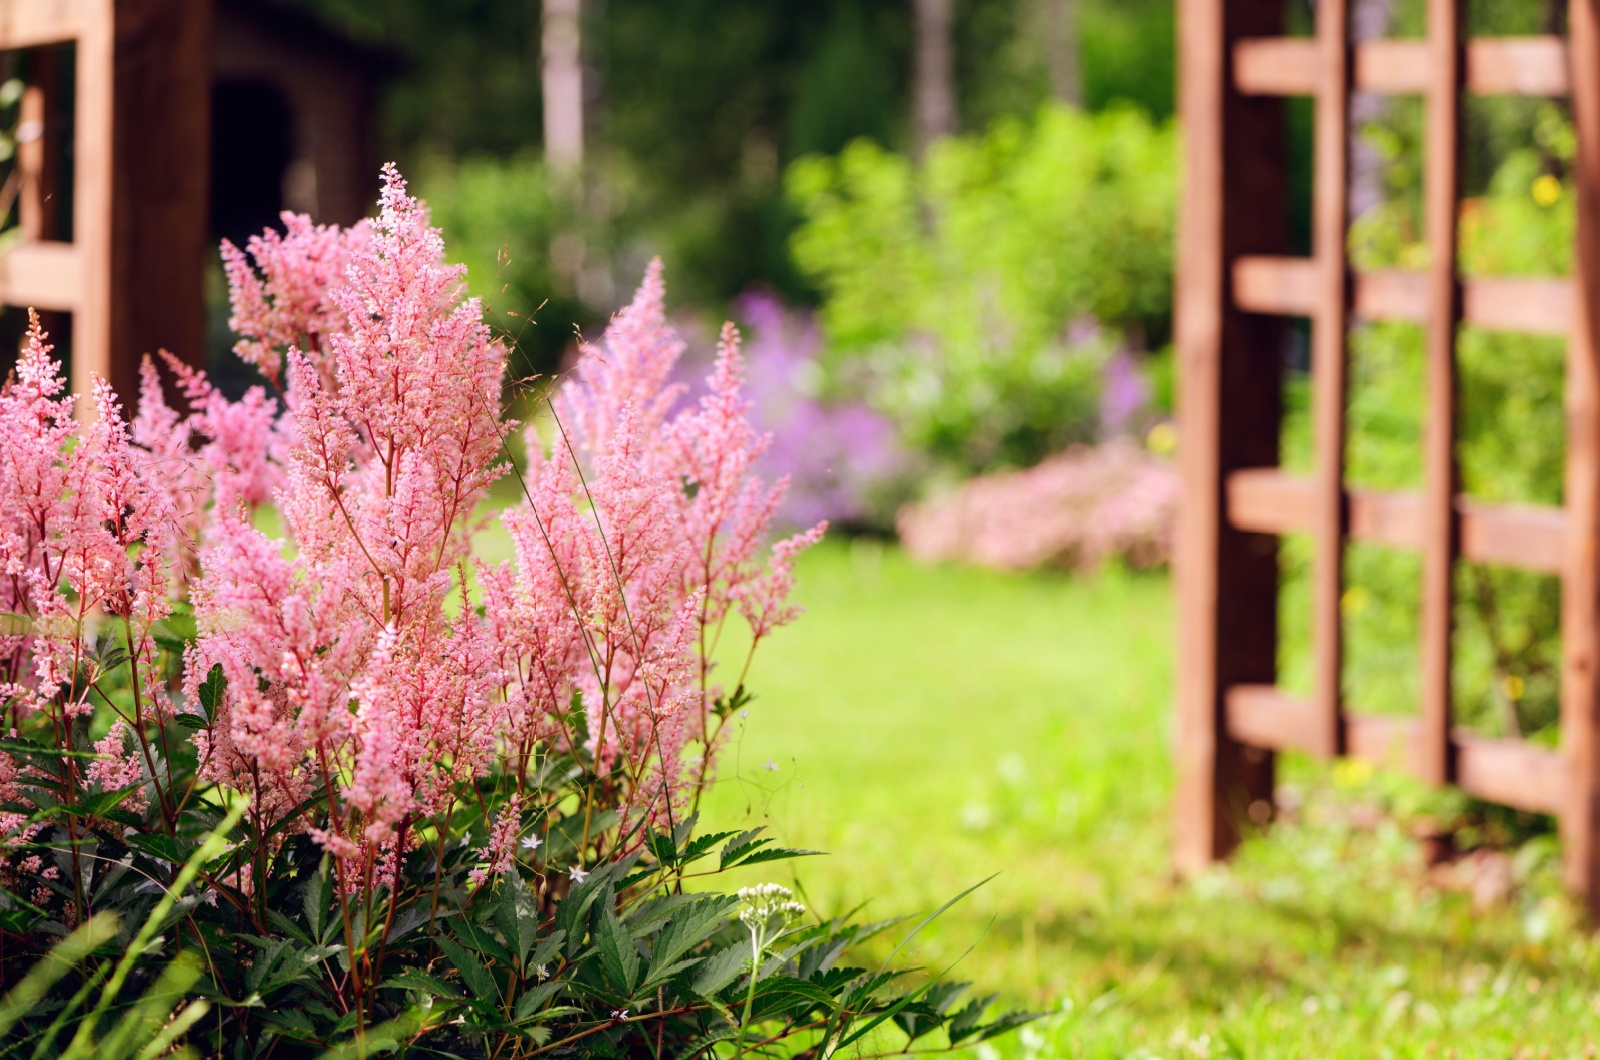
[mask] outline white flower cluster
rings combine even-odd
[[[793,900],[793,893],[787,888],[775,883],[766,883],[740,889],[738,896],[745,905],[739,915],[741,922],[753,930],[776,923],[779,928],[804,914],[805,908],[802,904]]]

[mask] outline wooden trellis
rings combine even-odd
[[[1600,292],[1600,0],[1571,0],[1566,38],[1464,39],[1460,0],[1428,0],[1426,39],[1351,42],[1348,0],[1317,0],[1314,38],[1284,37],[1284,0],[1184,0],[1179,4],[1182,113],[1186,164],[1176,312],[1184,506],[1177,558],[1179,609],[1177,862],[1188,871],[1231,852],[1246,821],[1265,822],[1272,815],[1273,751],[1292,748],[1327,756],[1351,754],[1404,768],[1431,784],[1453,783],[1486,800],[1560,816],[1569,886],[1600,909]],[[1570,95],[1576,131],[1577,244],[1572,278],[1462,279],[1456,270],[1462,94]],[[1462,322],[1489,329],[1567,336],[1565,507],[1483,505],[1461,495],[1455,450],[1456,340]],[[1457,559],[1557,574],[1562,586],[1561,742],[1559,751],[1466,733],[1451,724],[1452,573]],[[1349,104],[1352,90],[1421,95],[1425,105],[1424,216],[1429,265],[1418,271],[1354,272],[1347,256]],[[1421,552],[1421,709],[1414,719],[1347,714],[1341,699],[1340,603],[1344,546],[1350,539]],[[1418,492],[1355,491],[1344,483],[1347,341],[1351,319],[1410,319],[1425,328],[1424,487]],[[1312,536],[1313,692],[1299,699],[1276,687],[1278,580],[1277,535],[1294,532]],[[1310,318],[1314,471],[1298,478],[1279,469],[1282,328],[1286,317]],[[1288,257],[1283,96],[1315,97],[1311,258]]]
[[[61,185],[66,139],[50,124],[60,112],[57,79],[34,78],[24,97],[17,163],[24,176],[18,217],[22,240],[0,255],[0,304],[71,313],[71,388],[80,395],[89,394],[91,373],[110,380],[127,405],[136,397],[139,357],[163,347],[196,364],[204,360],[203,260],[206,252],[210,72],[208,51],[211,11],[209,0],[0,0],[0,50],[73,49],[71,188]],[[71,241],[65,241],[47,204],[71,196]],[[54,56],[34,69],[55,69]]]

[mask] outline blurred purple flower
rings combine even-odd
[[[772,444],[758,465],[760,473],[770,481],[786,474],[792,480],[777,521],[792,526],[810,526],[823,519],[846,524],[864,524],[874,520],[873,492],[905,471],[906,456],[889,421],[858,401],[825,401],[817,395],[822,379],[820,332],[809,314],[788,308],[770,292],[755,290],[738,298],[733,312],[742,329],[747,370],[745,395],[752,404],[751,421],[756,428],[772,434]],[[690,388],[683,400],[697,401],[705,389],[704,377],[709,367],[709,349],[693,342],[674,374]]]
[[[1100,406],[1102,438],[1112,438],[1129,433],[1137,427],[1137,419],[1147,411],[1151,396],[1149,384],[1133,357],[1127,350],[1118,351],[1106,364],[1103,371]]]

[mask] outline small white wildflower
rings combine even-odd
[[[549,973],[547,965],[542,963],[534,966],[534,972],[537,979],[542,980],[548,978]]]
[[[776,927],[778,932],[790,921],[804,914],[805,908],[802,904],[794,901],[792,892],[787,888],[775,883],[767,883],[741,889],[737,895],[745,905],[739,915],[742,922],[754,931],[758,926],[764,929]]]
[[[739,717],[742,719],[748,719],[749,715],[748,710],[741,710],[739,713]]]
[[[590,873],[575,864],[569,870],[569,875],[573,883],[578,884],[582,884]]]
[[[534,851],[542,844],[542,840],[534,835],[530,835],[521,840],[521,845],[525,850]]]
[[[627,1009],[623,1009],[619,1010],[613,1010],[610,1017],[615,1020],[627,1020],[629,1014]]]
[[[779,771],[780,767],[776,760],[769,758],[764,767],[766,770],[775,772]]]
[[[769,948],[787,933],[791,923],[805,912],[804,905],[794,901],[791,890],[775,883],[767,883],[741,889],[737,894],[744,906],[739,913],[739,918],[749,932],[751,949],[751,985],[752,997],[756,979],[760,976],[762,960]]]

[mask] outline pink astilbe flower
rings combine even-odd
[[[15,373],[0,390],[0,497],[0,605],[10,616],[0,634],[0,702],[14,730],[31,726],[60,746],[103,704],[119,717],[96,748],[103,758],[63,760],[62,775],[44,774],[7,755],[0,764],[0,786],[8,803],[27,805],[36,787],[52,792],[51,800],[70,803],[94,786],[106,791],[133,789],[123,805],[141,809],[153,790],[165,813],[170,809],[144,732],[173,718],[174,706],[162,674],[162,651],[156,641],[156,626],[170,614],[186,533],[200,521],[204,476],[190,457],[188,428],[164,403],[152,370],[146,370],[140,411],[131,431],[108,384],[96,379],[92,396],[94,416],[86,426],[74,420],[57,361],[35,316]],[[0,862],[39,834],[39,829],[9,815],[0,822]],[[101,683],[113,670],[126,673],[115,702]]]
[[[305,825],[339,859],[342,888],[368,887],[386,880],[407,848],[410,826],[449,807],[456,785],[484,774],[493,759],[503,680],[480,623],[446,616],[468,549],[475,510],[500,470],[500,388],[506,353],[490,336],[477,301],[462,297],[463,269],[443,263],[443,240],[390,166],[376,220],[355,239],[301,226],[280,242],[252,242],[253,255],[269,279],[255,287],[236,257],[236,313],[256,315],[255,333],[283,343],[292,414],[283,428],[283,476],[276,503],[296,546],[293,558],[241,518],[220,517],[202,554],[204,574],[194,596],[202,634],[185,676],[192,695],[217,665],[228,681],[214,734],[203,741],[204,776],[249,791],[262,821],[279,821],[316,789],[332,795],[328,820]],[[337,247],[346,255],[342,274],[333,281],[324,266]]]
[[[231,313],[228,326],[240,337],[234,351],[276,385],[281,382],[284,353],[292,347],[305,351],[320,370],[332,362],[326,339],[347,327],[347,316],[337,297],[354,251],[366,243],[368,232],[364,222],[347,229],[333,225],[314,225],[308,216],[285,211],[279,216],[286,230],[282,235],[272,229],[249,239],[243,251],[224,239],[221,251],[229,286]]]
[[[552,399],[553,441],[547,447],[530,431],[528,498],[502,516],[516,548],[515,568],[482,571],[486,616],[514,684],[507,698],[509,725],[524,741],[558,737],[576,692],[597,771],[621,788],[631,809],[670,819],[696,799],[721,740],[723,689],[711,683],[711,661],[722,627],[736,606],[753,618],[756,643],[797,613],[784,604],[793,556],[822,535],[821,525],[763,556],[763,542],[787,483],[766,484],[752,470],[769,441],[750,424],[737,331],[726,326],[706,396],[696,405],[670,416],[682,388],[669,382],[684,345],[666,324],[660,262],[654,262],[631,305],[619,312],[599,343],[585,346],[576,370]]]
[[[143,764],[137,748],[128,748],[133,739],[131,730],[125,721],[118,719],[102,739],[94,744],[95,751],[100,757],[91,762],[86,772],[86,779],[106,791],[119,791],[125,788],[138,788],[143,778]],[[143,791],[136,790],[123,804],[131,809],[142,810],[144,806]]]
[[[494,877],[503,875],[511,871],[516,862],[516,841],[519,830],[523,804],[522,795],[513,795],[501,808],[490,831],[489,842],[476,853],[487,863],[472,870],[468,877],[473,886],[481,886]]]

